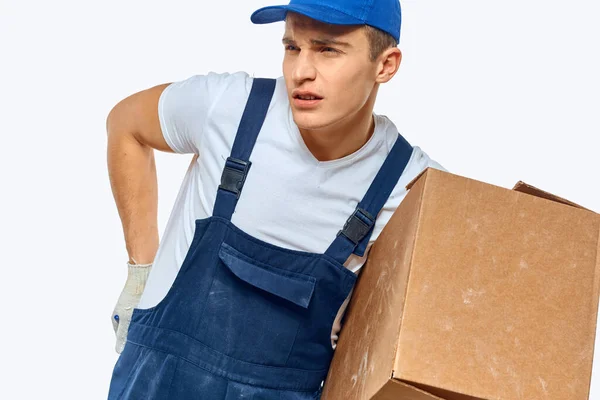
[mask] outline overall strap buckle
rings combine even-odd
[[[357,208],[344,224],[343,229],[338,232],[337,236],[343,235],[356,245],[370,232],[375,223],[375,218],[363,208],[357,207]]]
[[[251,162],[238,159],[232,157],[228,157],[225,164],[221,178],[221,183],[218,188],[234,193],[237,199],[239,199],[241,192],[251,165]]]

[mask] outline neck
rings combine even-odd
[[[373,94],[358,112],[349,116],[332,127],[320,130],[309,130],[298,128],[306,145],[316,159],[320,161],[329,161],[339,159],[351,154],[358,150],[365,145],[372,135],[374,130],[373,105],[374,107],[375,94]]]

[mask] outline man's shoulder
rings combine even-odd
[[[443,171],[447,171],[438,161],[434,159],[426,152],[422,148],[418,146],[413,146],[413,153],[409,164],[413,170],[416,174],[415,176],[419,174],[424,170],[430,167],[438,169]]]
[[[229,72],[217,72],[211,71],[205,74],[196,74],[182,80],[174,82],[170,85],[170,90],[175,90],[184,93],[186,92],[211,97],[211,98],[218,97],[224,94],[239,95],[240,91],[249,91],[252,85],[253,78],[245,71]]]
[[[174,82],[172,85],[179,86],[207,86],[219,87],[222,89],[229,88],[233,89],[238,88],[245,88],[249,93],[255,78],[261,78],[272,79],[276,81],[278,85],[284,84],[284,80],[283,76],[275,78],[271,78],[259,76],[251,76],[247,71],[225,72],[219,72],[211,71],[205,74],[196,74],[188,77],[188,78]]]
[[[199,74],[191,76],[184,80],[172,83],[172,89],[191,100],[200,96],[209,101],[212,106],[216,106],[228,108],[241,103],[245,104],[250,94],[255,78],[263,78],[260,76],[251,76],[247,71],[227,72],[215,72],[211,71],[206,74]],[[279,103],[285,99],[285,82],[282,76],[276,78],[272,78],[276,83],[276,87],[272,103]]]
[[[414,143],[414,135],[407,135],[400,133],[396,126],[390,118],[382,114],[375,114],[377,130],[378,129],[384,130],[384,138],[386,142],[387,151],[389,152],[397,140],[399,135],[406,139],[413,148],[411,156],[408,163],[405,168],[403,175],[409,175],[413,174],[417,175],[423,170],[429,167],[436,168],[445,171],[447,170],[418,145]]]

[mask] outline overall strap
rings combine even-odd
[[[398,134],[398,138],[363,198],[352,215],[348,219],[342,229],[338,233],[335,239],[325,253],[339,262],[343,265],[352,253],[362,257],[365,252],[374,227],[376,218],[398,182],[412,154],[413,148],[402,135]]]
[[[254,78],[251,90],[234,141],[230,157],[227,158],[218,189],[213,214],[230,220],[240,195],[251,164],[249,159],[257,138],[262,126],[275,89],[276,79]]]

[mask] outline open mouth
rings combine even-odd
[[[294,99],[296,99],[308,101],[313,100],[321,100],[322,98],[318,96],[314,95],[300,95],[296,94],[298,95],[294,95]]]
[[[293,103],[295,107],[300,108],[309,108],[317,106],[323,98],[313,93],[297,93],[293,94]]]

